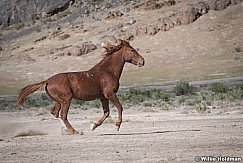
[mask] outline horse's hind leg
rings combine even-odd
[[[64,124],[70,134],[79,134],[79,132],[74,129],[71,125],[67,119],[67,116],[71,100],[72,96],[71,91],[70,92],[67,90],[63,91],[62,89],[61,91],[56,88],[55,87],[51,89],[47,87],[46,91],[50,98],[51,97],[55,102],[55,103],[53,107],[50,112],[57,118],[61,118],[60,119]]]
[[[92,131],[103,123],[104,120],[108,117],[110,113],[109,108],[109,103],[108,99],[101,99],[102,106],[104,111],[104,115],[96,122],[92,124],[91,125],[91,129]]]
[[[61,108],[60,117],[61,119],[65,125],[67,129],[70,134],[79,134],[79,132],[74,129],[69,122],[67,118],[67,116],[71,100],[61,103]]]
[[[59,117],[59,113],[61,108],[61,106],[57,99],[56,100],[57,97],[58,96],[54,96],[56,97],[55,99],[52,94],[49,92],[52,92],[52,90],[49,90],[46,86],[46,92],[49,97],[54,101],[54,105],[50,111],[50,113],[56,117],[57,119]],[[55,93],[54,95],[56,95]]]
[[[54,115],[57,119],[59,116],[59,112],[61,108],[61,104],[60,106],[59,102],[58,103],[56,100],[54,105],[50,111],[51,114]]]

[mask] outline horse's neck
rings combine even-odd
[[[121,73],[122,73],[125,62],[122,55],[120,51],[116,51],[118,52],[115,52],[109,56],[104,60],[102,62],[100,65],[102,69],[103,69],[114,75],[117,79],[120,79]]]

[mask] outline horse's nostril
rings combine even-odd
[[[139,67],[144,66],[145,62],[144,60],[138,63]]]
[[[144,66],[145,62],[144,59],[141,63],[140,61],[140,66]]]

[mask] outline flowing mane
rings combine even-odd
[[[101,46],[106,49],[105,57],[106,56],[108,56],[119,50],[124,46],[126,46],[131,47],[129,43],[130,42],[128,42],[124,40],[119,39],[117,40],[118,44],[119,45],[112,45],[110,44]]]
[[[117,43],[116,45],[106,44],[108,45],[101,45],[105,50],[103,59],[100,59],[102,60],[95,65],[95,66],[100,65],[104,61],[110,56],[114,53],[118,51],[124,46],[126,46],[131,47],[129,43],[130,42],[128,42],[124,40],[119,39],[118,38]]]

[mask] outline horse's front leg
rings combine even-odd
[[[91,129],[92,131],[103,123],[104,120],[109,116],[110,112],[109,107],[109,103],[108,99],[101,99],[102,107],[103,107],[104,115],[96,122],[92,124],[91,125]]]
[[[117,97],[115,93],[109,96],[108,97],[109,100],[117,107],[118,111],[118,118],[115,124],[117,128],[117,131],[119,131],[122,121],[122,114],[123,108]]]

